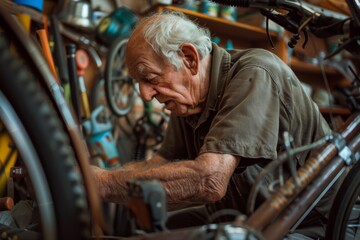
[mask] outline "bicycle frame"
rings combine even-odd
[[[306,160],[305,164],[298,169],[298,177],[292,177],[285,183],[283,187],[279,188],[275,194],[265,202],[243,223],[256,231],[262,231],[264,239],[279,239],[287,234],[289,230],[311,206],[314,201],[320,196],[322,192],[328,189],[344,170],[346,163],[351,164],[351,161],[359,157],[352,154],[356,151],[360,150],[360,135],[358,134],[360,129],[360,113],[354,113],[345,124],[344,128],[341,134],[334,138],[331,142],[324,146],[322,150]]]

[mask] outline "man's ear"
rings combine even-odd
[[[193,44],[187,43],[183,43],[180,49],[181,54],[180,54],[183,59],[184,64],[194,75],[198,73],[199,63],[199,56],[198,52]]]

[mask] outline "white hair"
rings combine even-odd
[[[201,27],[187,17],[183,13],[174,11],[166,11],[164,12],[158,13],[148,17],[142,29],[145,40],[151,45],[155,52],[161,56],[177,69],[181,68],[182,64],[181,60],[178,54],[182,44],[186,43],[190,43],[194,45],[198,52],[201,60],[211,52],[212,48],[210,32],[208,29]]]

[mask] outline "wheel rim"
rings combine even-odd
[[[42,224],[42,233],[43,239],[56,239],[56,222],[55,213],[49,187],[39,159],[29,137],[14,110],[1,91],[0,92],[0,120],[9,133],[17,148],[17,149],[25,164],[32,183],[33,184]]]
[[[354,198],[355,200],[351,209],[350,207],[349,210],[347,214],[343,224],[345,229],[344,234],[345,235],[344,239],[348,239],[348,240],[353,239],[357,239],[360,235],[360,196],[359,190],[357,194],[356,192],[357,197]]]
[[[126,65],[124,55],[125,57],[126,45],[128,39],[119,39],[109,51],[111,53],[107,62],[105,83],[106,91],[106,95],[110,108],[116,116],[123,116],[127,114],[132,108],[135,97],[135,89],[133,79],[129,77]]]

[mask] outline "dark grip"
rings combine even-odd
[[[53,34],[54,42],[54,60],[57,67],[60,81],[63,84],[67,84],[69,81],[69,75],[67,66],[66,62],[66,58],[65,54],[63,41],[59,28],[59,23],[55,15],[51,15],[50,18],[50,27]]]
[[[76,45],[74,44],[67,44],[66,46],[67,60],[67,64],[69,72],[69,78],[71,95],[71,99],[74,110],[78,121],[81,122],[80,98],[79,93],[79,88],[77,78],[77,71],[75,55],[76,53]]]

